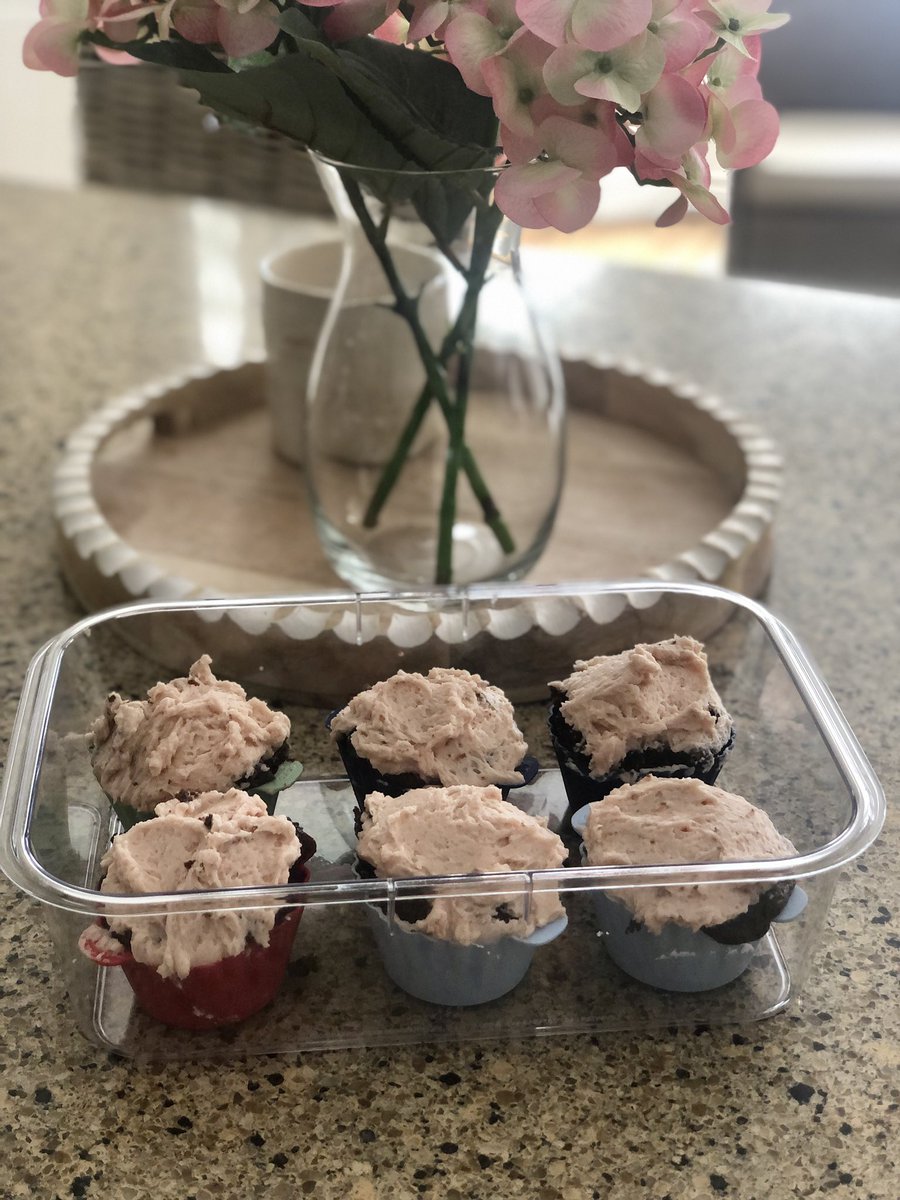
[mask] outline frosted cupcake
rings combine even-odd
[[[528,747],[517,725],[512,704],[501,690],[465,670],[437,667],[424,675],[401,671],[354,697],[345,707],[331,716],[329,725],[360,807],[372,791],[394,796],[429,785],[450,786],[464,784],[482,787],[493,784],[506,794],[511,787],[521,787],[537,774],[537,762],[528,756]]]
[[[772,922],[797,916],[806,898],[789,881],[771,884],[712,882],[594,892],[609,954],[622,969],[638,979],[669,990],[700,991],[726,984],[745,970]],[[797,852],[792,843],[777,831],[767,814],[743,798],[695,779],[660,779],[650,776],[635,784],[621,787],[575,814],[572,825],[583,835],[584,861],[591,866],[634,866],[762,860],[793,857]]]
[[[552,940],[565,930],[566,917],[555,889],[536,889],[528,901],[521,895],[456,896],[396,902],[392,921],[382,906],[368,905],[369,917],[389,975],[402,989],[421,999],[445,1005],[473,1005],[497,998],[517,986],[527,971],[536,947]],[[457,786],[417,789],[396,798],[377,793],[366,798],[358,844],[360,873],[395,879],[527,871],[561,867],[567,852],[561,840],[541,821],[504,802],[497,787]]]
[[[94,774],[126,828],[153,815],[157,805],[169,799],[236,787],[262,796],[273,813],[278,793],[299,778],[303,765],[290,759],[290,718],[271,709],[260,699],[249,697],[239,684],[214,677],[209,655],[203,655],[190,669],[188,676],[152,686],[144,700],[127,700],[113,692],[88,735]]]
[[[703,646],[692,638],[678,636],[655,644],[641,644],[619,654],[578,661],[568,678],[549,684],[554,698],[549,718],[551,736],[568,797],[570,813],[626,783],[632,783],[651,773],[657,777],[696,778],[710,784],[715,781],[733,742],[733,723],[711,680]]]
[[[108,917],[86,928],[78,943],[83,953],[100,966],[122,966],[141,1009],[168,1025],[191,1029],[211,1028],[239,1023],[269,1003],[280,987],[302,911],[299,905],[271,908],[176,913],[142,917]],[[102,862],[102,893],[140,895],[305,882],[310,873],[303,863],[315,853],[315,843],[285,817],[269,815],[262,799],[232,788],[227,793],[207,792],[187,802],[174,800],[158,804],[155,815],[114,839]]]

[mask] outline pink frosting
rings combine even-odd
[[[204,654],[190,669],[189,676],[158,684],[149,690],[146,700],[126,701],[113,692],[91,731],[93,770],[103,790],[111,799],[143,812],[151,812],[158,803],[181,793],[222,790],[251,775],[261,762],[271,757],[290,736],[289,717],[270,709],[260,698],[248,698],[240,684],[214,677],[209,656]]]
[[[777,831],[767,814],[743,798],[695,779],[672,780],[648,776],[639,783],[622,786],[591,806],[583,839],[589,865],[618,866],[742,861],[791,857],[797,853],[792,843]],[[651,932],[658,933],[669,921],[697,930],[722,923],[745,912],[767,885],[744,883],[697,883],[680,886],[642,887],[614,893]]]
[[[654,644],[640,644],[619,654],[578,661],[569,677],[549,685],[566,696],[559,708],[568,725],[581,734],[591,761],[591,774],[598,778],[609,773],[630,751],[665,745],[677,752],[697,748],[720,749],[729,738],[733,724],[712,683],[703,646],[692,638],[679,636]]]
[[[559,837],[546,828],[546,821],[530,816],[504,800],[496,787],[455,786],[416,789],[396,798],[377,793],[367,796],[358,846],[359,857],[372,864],[379,876],[392,878],[519,871],[560,867],[567,853]],[[415,923],[414,930],[463,944],[487,943],[508,935],[525,936],[563,914],[556,890],[534,892],[527,914],[521,897],[497,895],[437,898],[425,919]]]
[[[350,734],[355,751],[381,772],[392,774],[411,773],[443,785],[462,784],[484,785],[521,783],[523,778],[517,768],[529,749],[516,723],[513,707],[503,692],[477,675],[453,668],[432,668],[426,676],[401,671],[353,698],[332,720],[332,732]]]
[[[207,792],[186,803],[175,800],[159,804],[154,818],[140,822],[115,839],[100,864],[105,873],[100,890],[105,893],[140,895],[250,886],[266,886],[287,883],[291,869],[302,853],[295,826],[283,816],[269,816],[263,800],[232,788],[227,793]],[[184,977],[195,967],[216,962],[241,952],[249,939],[265,947],[278,910],[272,908],[256,908],[239,911],[216,910],[156,916],[108,919],[109,932],[92,925],[81,938],[111,950],[122,945],[112,934],[130,935],[130,950],[135,960],[154,966],[162,976]]]

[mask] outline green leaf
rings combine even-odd
[[[417,121],[448,141],[462,145],[474,145],[490,152],[494,152],[498,139],[498,123],[490,99],[471,91],[454,65],[434,54],[410,49],[369,37],[349,43],[345,49],[367,65],[373,77],[393,93]]]
[[[373,125],[409,164],[406,168],[432,171],[462,169],[488,164],[496,135],[496,122],[488,99],[469,92],[457,70],[448,63],[427,53],[388,45],[375,38],[361,38],[338,48],[323,41],[311,23],[295,9],[283,14],[280,24],[293,38],[299,53],[283,57],[277,64],[291,70],[306,56],[325,67],[342,84]],[[345,160],[368,166],[388,165],[354,158]],[[478,141],[480,135],[488,135],[485,142]]]
[[[391,166],[402,166],[402,158],[387,145],[349,96],[333,73],[302,52],[273,60],[269,65],[226,74],[216,74],[192,70],[179,70],[179,79],[185,85],[196,89],[202,102],[220,113],[284,135],[302,144],[319,150],[328,157],[344,159],[357,153],[366,158],[392,157]]]
[[[228,64],[231,70],[237,72],[254,67],[267,65],[271,60],[272,56],[266,49],[255,53],[237,58],[228,58]]]
[[[482,173],[492,157],[482,146],[457,144],[435,133],[398,101],[397,94],[378,80],[372,80],[352,51],[337,52],[318,43],[306,43],[298,52],[273,60],[269,65],[226,75],[192,71],[179,71],[180,81],[199,90],[201,100],[219,113],[284,134],[338,162],[370,169],[364,185],[382,201],[395,204],[411,201],[439,241],[452,242],[473,206],[475,192],[487,185]],[[473,174],[446,180],[434,178],[433,172],[471,169]],[[400,179],[395,175],[382,175],[376,172],[426,172]]]
[[[295,10],[282,15],[281,26],[292,37],[300,55],[306,53],[338,79],[374,128],[399,157],[399,163],[386,158],[378,142],[355,147],[352,155],[336,155],[314,144],[328,157],[361,167],[428,173],[399,180],[395,177],[357,176],[355,180],[387,204],[412,203],[439,242],[452,243],[479,195],[487,196],[493,181],[483,173],[493,162],[497,123],[489,99],[470,92],[454,66],[428,53],[391,45],[369,36],[338,47],[330,46],[303,15]],[[438,172],[469,172],[473,173],[440,178]]]
[[[258,784],[250,789],[251,793],[256,794],[264,798],[277,796],[281,790],[285,790],[299,779],[303,771],[303,764],[295,760],[286,760],[280,764],[274,776],[267,783]]]
[[[206,47],[183,41],[136,41],[124,43],[114,42],[102,33],[94,32],[84,39],[90,43],[119,51],[124,51],[140,60],[174,69],[189,69],[214,73],[231,73],[229,66]]]
[[[493,181],[483,173],[492,163],[496,124],[489,99],[470,92],[453,66],[431,55],[365,38],[336,48],[323,39],[315,25],[296,8],[282,14],[282,26],[297,50],[269,58],[265,64],[234,71],[209,51],[182,41],[128,44],[120,47],[146,60],[176,69],[181,83],[198,91],[201,102],[225,118],[283,135],[335,161],[370,169],[363,185],[390,206],[411,202],[439,242],[451,243],[480,195],[488,195]],[[473,174],[443,178],[434,173],[469,171]],[[374,172],[422,172],[402,178]]]

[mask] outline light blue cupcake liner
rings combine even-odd
[[[653,933],[637,924],[632,913],[625,904],[603,891],[593,891],[592,896],[605,946],[610,958],[627,974],[639,981],[662,990],[681,992],[703,992],[723,986],[738,978],[749,966],[758,949],[759,940],[729,946],[719,943],[702,931],[696,931],[671,922],[658,933]],[[774,920],[780,923],[794,920],[804,911],[808,898],[802,888],[795,886],[788,903]],[[573,815],[572,824],[578,833],[584,832],[589,805]]]
[[[606,950],[613,962],[629,975],[641,982],[663,990],[683,992],[702,992],[722,986],[739,977],[748,967],[756,951],[756,942],[728,946],[719,944],[702,932],[669,923],[657,934],[635,927],[633,915],[625,905],[598,891],[593,898]]]
[[[487,945],[463,945],[405,928],[395,921],[391,922],[381,908],[366,904],[367,917],[380,951],[387,974],[396,985],[414,997],[435,1004],[458,1007],[478,1005],[499,998],[517,986],[527,973],[536,949],[562,935],[567,925],[567,917],[563,915],[524,938],[505,937]]]

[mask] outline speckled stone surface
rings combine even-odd
[[[900,898],[896,866],[900,833],[891,815],[880,842],[840,880],[819,956],[803,999],[789,1014],[748,1027],[331,1053],[210,1064],[131,1066],[91,1048],[74,1028],[50,968],[43,920],[33,904],[4,883],[0,951],[0,1197],[213,1200],[229,1197],[484,1200],[496,1196],[551,1200],[677,1200],[719,1196],[764,1200],[836,1194],[862,1200],[896,1200],[900,1190],[896,1161],[900,1113]],[[900,777],[900,656],[896,628],[900,554],[896,461],[900,432],[900,302],[802,289],[600,270],[573,258],[564,269],[541,274],[541,298],[574,354],[597,348],[695,381],[759,420],[781,444],[788,466],[769,600],[812,651],[891,797]],[[73,195],[7,187],[0,191],[0,349],[3,521],[0,545],[0,733],[8,737],[26,664],[36,647],[79,615],[57,572],[48,497],[49,473],[65,433],[112,394],[217,355],[220,363],[258,343],[254,288],[243,294],[229,264],[244,265],[292,233],[291,221],[227,208],[99,191]]]

